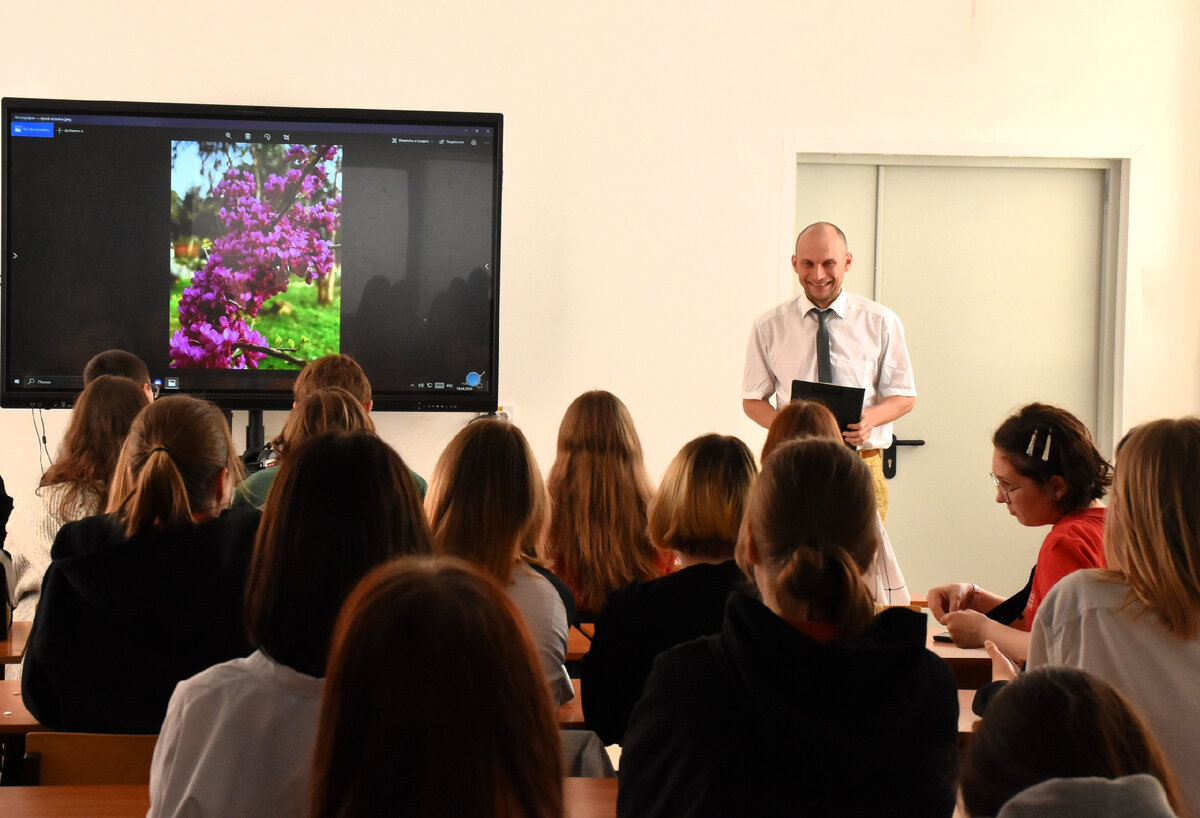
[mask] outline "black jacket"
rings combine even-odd
[[[175,684],[212,665],[250,653],[242,616],[244,586],[260,513],[251,509],[235,509],[197,525],[126,537],[116,518],[104,514],[64,525],[55,539],[26,653],[22,687],[24,703],[40,723],[57,730],[87,732],[158,733]]]
[[[698,637],[717,633],[721,630],[727,597],[745,584],[745,578],[735,562],[731,560],[718,564],[698,564],[648,582],[637,582],[611,593],[596,621],[593,641],[583,660],[582,704],[589,728],[595,731],[606,744],[622,743],[629,716],[641,695],[654,660],[661,652]]]
[[[925,649],[926,617],[907,609],[886,609],[860,640],[819,643],[743,593],[730,597],[722,632],[675,648],[658,657],[642,698],[631,716],[622,757],[618,810],[619,816],[909,816],[927,818],[952,815],[955,803],[958,704],[953,674],[940,658]]]

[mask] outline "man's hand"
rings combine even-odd
[[[848,425],[848,431],[843,432],[843,437],[848,444],[855,446],[865,446],[871,433],[876,427],[893,421],[910,412],[915,405],[916,397],[892,395],[874,405],[866,408],[862,411],[859,422]]]
[[[857,423],[848,424],[847,431],[843,431],[843,437],[847,444],[856,447],[866,445],[871,433],[876,425],[871,419],[869,414],[870,408],[863,411],[860,421]]]

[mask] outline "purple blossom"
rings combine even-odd
[[[212,192],[226,203],[217,213],[228,231],[216,240],[204,268],[197,272],[179,300],[180,331],[171,338],[170,353],[173,368],[256,368],[266,354],[245,348],[244,344],[266,347],[269,342],[246,321],[257,317],[265,302],[287,289],[291,273],[310,283],[331,273],[335,259],[333,239],[340,227],[341,194],[314,203],[313,198],[327,189],[328,177],[322,162],[335,159],[340,148],[331,145],[312,166],[316,148],[292,144],[284,155],[291,165],[283,177],[272,173],[258,192],[253,172],[230,167]]]

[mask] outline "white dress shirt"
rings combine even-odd
[[[902,324],[894,312],[876,302],[844,291],[829,305],[834,313],[828,320],[834,385],[865,388],[864,407],[871,407],[890,396],[916,396],[916,389]],[[817,381],[816,334],[820,323],[813,304],[802,294],[795,299],[780,305],[757,318],[748,342],[743,384],[743,399],[765,399],[774,393],[776,408],[783,408],[791,399],[792,380]],[[876,426],[863,449],[887,449],[892,443],[892,423]]]

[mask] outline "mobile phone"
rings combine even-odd
[[[933,639],[938,642],[953,643],[953,639],[947,630],[933,634]]]

